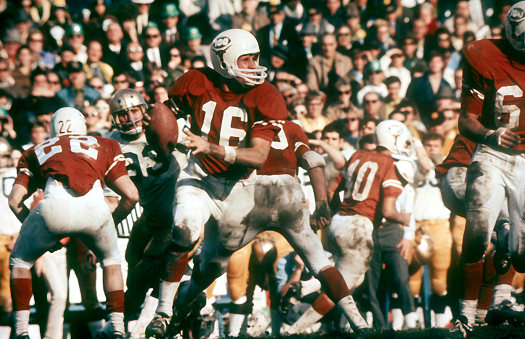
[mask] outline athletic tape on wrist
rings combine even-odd
[[[229,164],[234,164],[236,159],[236,149],[230,146],[225,146],[225,152],[224,161]]]

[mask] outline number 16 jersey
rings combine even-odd
[[[479,116],[479,121],[487,128],[495,130],[500,127],[510,129],[520,136],[520,143],[514,150],[525,151],[525,113],[521,115],[521,109],[525,109],[525,64],[524,57],[525,53],[515,50],[507,39],[490,40],[484,39],[469,43],[463,48],[464,60],[463,71],[462,110]]]
[[[91,190],[95,182],[99,179],[103,188],[105,181],[112,182],[126,174],[125,159],[121,152],[120,147],[117,141],[99,137],[80,135],[64,135],[59,137],[52,138],[25,151],[19,162],[18,168],[19,172],[14,184],[20,184],[27,188],[30,192],[38,187],[44,189],[48,178],[53,178],[65,185],[79,195],[83,196]]]
[[[403,192],[403,187],[396,172],[393,158],[389,155],[360,150],[354,153],[347,163],[345,167],[340,175],[344,186],[344,199],[339,208],[338,212],[345,215],[361,215],[367,217],[376,225],[382,220],[381,206],[382,202],[385,197],[397,197]]]
[[[260,85],[239,93],[222,91],[221,86],[222,76],[210,68],[204,68],[189,71],[180,77],[169,90],[170,99],[185,113],[191,115],[191,131],[214,145],[230,146],[235,148],[250,147],[250,139],[259,138],[272,142],[275,136],[279,132],[282,121],[286,119],[288,114],[285,102],[277,88],[266,81]],[[245,179],[253,170],[238,164],[230,165],[219,159],[199,152],[196,156],[208,173],[231,180]]]

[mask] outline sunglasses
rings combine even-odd
[[[336,35],[341,36],[348,36],[352,35],[348,32],[349,33],[339,33]]]
[[[358,120],[358,118],[354,118],[356,117],[352,118],[350,118],[346,119],[350,122],[353,122]]]
[[[403,56],[402,54],[396,54],[392,55],[392,58],[399,58]]]
[[[171,54],[172,59],[173,58],[176,58],[182,56],[179,54]]]
[[[8,71],[8,68],[2,68],[1,67],[0,72]]]
[[[136,47],[138,48],[132,47],[131,47],[126,51],[133,53],[137,52],[141,52],[144,50],[140,47]]]
[[[98,90],[103,89],[103,86],[92,86],[93,88]]]
[[[161,36],[157,34],[153,35],[146,35],[147,39],[153,38],[157,38]]]
[[[88,114],[84,113],[84,116],[87,117],[96,117],[98,116],[98,112],[94,111],[96,112],[94,112],[90,114]]]
[[[363,100],[364,104],[376,103],[380,100],[364,100],[364,102]]]
[[[346,94],[345,95],[351,94],[351,90],[346,90],[348,91],[340,91],[336,92],[340,95]]]
[[[290,99],[294,97],[294,94],[290,94],[288,95],[283,95],[283,98],[288,99]]]
[[[80,38],[83,36],[79,34],[72,34],[74,35],[69,35],[70,38]]]
[[[128,82],[127,80],[123,80],[113,79],[113,81],[111,81],[115,84],[118,83],[124,83]]]
[[[60,83],[60,81],[49,81],[49,84],[55,85],[59,85]]]

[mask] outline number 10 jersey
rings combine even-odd
[[[363,150],[359,150],[354,153],[347,163],[341,174],[342,178],[338,178],[344,186],[345,193],[344,198],[339,208],[338,212],[345,215],[361,215],[367,217],[373,222],[375,226],[381,221],[383,216],[381,211],[382,201],[385,197],[397,197],[403,192],[403,187],[396,172],[394,160],[391,156]]]

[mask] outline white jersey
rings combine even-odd
[[[418,171],[415,176],[413,185],[415,189],[416,195],[414,210],[414,216],[416,221],[434,220],[441,219],[450,219],[450,211],[444,206],[438,179],[437,181],[435,171],[434,167],[425,175]]]
[[[7,168],[0,168],[0,187],[1,191],[0,196],[0,234],[12,235],[20,231],[21,224],[9,207],[8,202],[8,198],[17,175],[16,168],[11,167]]]
[[[181,159],[176,159],[174,153],[170,158],[168,163],[164,163],[158,160],[157,155],[153,149],[148,145],[145,134],[135,140],[128,140],[123,138],[120,130],[116,130],[109,133],[104,137],[113,139],[119,142],[123,154],[126,158],[126,167],[129,176],[136,186],[139,192],[139,203],[143,207],[145,212],[157,215],[160,214],[171,214],[172,212],[175,194],[175,185],[182,166],[178,165]]]

